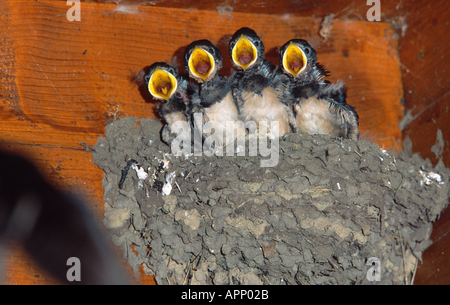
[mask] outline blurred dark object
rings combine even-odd
[[[127,282],[115,256],[114,252],[107,244],[92,216],[81,201],[74,196],[58,190],[46,181],[33,164],[21,157],[10,153],[0,152],[0,241],[11,240],[21,243],[33,259],[53,276],[62,283],[75,284],[126,284]],[[67,277],[69,269],[76,266],[69,258],[79,258],[80,280],[69,281]]]

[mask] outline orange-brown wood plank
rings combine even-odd
[[[193,40],[206,38],[214,42],[223,41],[243,25],[251,27],[264,36],[268,60],[278,64],[277,48],[291,38],[310,38],[320,42],[317,35],[322,19],[307,17],[238,13],[224,15],[214,11],[145,7],[139,7],[133,15],[114,12],[115,5],[81,3],[81,22],[69,22],[65,16],[69,6],[60,1],[39,1],[11,0],[1,2],[0,24],[4,30],[0,36],[3,65],[0,69],[1,86],[0,115],[0,147],[14,150],[33,158],[48,179],[64,189],[73,190],[85,197],[101,222],[103,210],[102,171],[92,163],[90,153],[83,151],[78,142],[94,145],[98,137],[103,135],[105,125],[119,105],[119,116],[131,115],[139,118],[153,116],[153,106],[146,91],[139,89],[131,78],[140,70],[156,61],[170,61],[176,54],[180,63],[184,47]],[[316,44],[320,62],[333,72],[330,80],[343,79],[348,85],[348,102],[358,110],[361,121],[360,129],[386,148],[398,148],[401,134],[397,126],[404,110],[401,105],[402,89],[396,36],[389,24],[354,21],[336,21],[327,41]],[[8,273],[27,272],[28,266],[12,256],[10,260],[25,267]],[[218,45],[227,59],[227,45],[223,43]],[[230,63],[225,62],[224,73],[229,75]],[[36,280],[46,283],[46,277],[42,276]],[[7,283],[20,283],[12,278]],[[18,278],[27,278],[18,274]],[[144,283],[148,277],[142,277]]]
[[[7,242],[5,247],[1,250],[2,258],[2,270],[3,274],[1,276],[2,284],[17,285],[44,285],[42,284],[51,285],[61,284],[45,271],[34,263],[31,259],[28,253],[25,252],[22,246],[13,242]]]
[[[185,8],[200,10],[205,10],[220,11],[224,13],[234,12],[258,14],[275,14],[282,15],[286,14],[306,17],[323,18],[330,14],[335,14],[336,18],[343,19],[360,20],[367,21],[366,13],[374,4],[367,5],[367,1],[329,0],[304,0],[300,1],[284,0],[272,1],[274,0],[241,0],[237,1],[233,0],[210,0],[206,1],[190,0],[162,0],[154,1],[132,0],[81,0],[81,2],[92,3],[110,3],[117,4],[117,10],[134,10],[134,7],[141,5],[156,7]],[[404,11],[408,8],[411,1],[381,1],[381,20],[385,22],[390,19],[398,17]],[[65,0],[52,0],[55,1],[67,1]]]
[[[72,149],[51,147],[29,144],[10,144],[0,143],[0,150],[14,152],[28,158],[32,158],[33,163],[39,168],[43,170],[44,177],[57,187],[65,191],[70,192],[84,200],[88,204],[87,206],[97,218],[97,225],[103,232],[106,237],[108,234],[107,229],[103,227],[102,223],[104,208],[102,185],[103,172],[92,162],[92,157],[91,153],[81,149]],[[6,284],[60,284],[33,262],[21,246],[14,243],[9,243],[9,251],[6,251],[4,258],[5,269],[6,273],[3,278]],[[111,249],[116,251],[117,258],[129,275],[130,284],[134,282],[131,268],[125,260],[121,258],[121,250],[115,247],[110,243]],[[153,278],[141,274],[139,283],[154,284]]]
[[[443,38],[448,36],[449,28],[450,8],[446,1],[435,1],[431,2],[422,0],[414,2],[407,16],[408,29],[401,41],[400,47],[405,97],[405,110],[410,112],[413,119],[406,127],[404,134],[413,140],[413,151],[420,151],[423,157],[427,157],[436,163],[437,159],[431,149],[436,141],[436,133],[438,128],[443,131],[443,138],[446,143],[442,156],[446,165],[450,165],[450,118],[450,55],[448,51],[450,47],[450,41]]]
[[[450,29],[450,8],[446,0],[434,1],[419,0],[409,2],[407,11],[402,12],[407,28],[404,37],[400,37],[400,49],[404,89],[405,111],[410,112],[412,119],[404,131],[404,136],[410,137],[413,143],[413,151],[418,152],[435,163],[439,160],[431,149],[436,142],[437,129],[442,131],[444,146],[441,156],[446,166],[450,167],[450,56],[448,51],[450,43],[446,38]],[[447,208],[433,226],[433,232],[430,239],[435,242],[423,253],[423,263],[418,266],[415,284],[450,284],[450,209]]]
[[[22,141],[28,143],[41,143],[72,147],[78,147],[78,142],[86,140],[90,144],[94,143],[97,135],[102,133],[106,115],[118,105],[122,113],[141,117],[152,116],[152,104],[145,102],[136,85],[130,80],[134,73],[156,61],[170,61],[174,55],[181,55],[183,48],[193,40],[204,38],[217,42],[225,36],[229,36],[238,28],[245,25],[251,27],[264,36],[268,59],[278,64],[276,48],[293,37],[316,38],[321,19],[271,15],[239,14],[224,16],[216,12],[208,12],[146,7],[140,7],[137,14],[124,14],[112,13],[116,5],[91,4],[81,3],[81,22],[70,22],[65,18],[68,7],[65,3],[50,1],[29,2],[16,0],[9,8],[10,31],[4,34],[11,40],[14,65],[11,69],[15,77],[19,100],[11,103],[2,114],[3,118],[1,128],[6,131],[3,141],[15,142],[9,134],[19,135]],[[399,61],[394,33],[389,24],[347,21],[337,21],[328,40],[318,46],[319,60],[332,71],[332,79],[342,78],[349,85],[349,103],[356,106],[361,118],[361,128],[363,132],[368,129],[378,134],[378,140],[387,146],[394,146],[386,138],[399,138],[401,133],[390,125],[396,125],[402,113]],[[21,126],[14,124],[12,120],[19,115],[23,120]],[[59,136],[48,139],[45,134],[54,132]],[[226,59],[227,45],[220,45]],[[230,66],[228,62],[223,71],[227,73]],[[32,124],[38,124],[41,129],[36,133],[37,126]]]
[[[2,250],[0,251],[2,256],[2,270],[3,272],[0,278],[2,280],[2,284],[13,285],[56,285],[67,284],[58,281],[39,266],[34,263],[29,254],[24,250],[22,246],[13,242],[8,242]],[[118,259],[118,263],[122,266],[130,284],[151,285],[156,284],[153,277],[144,275],[142,265],[140,269],[140,274],[138,278],[138,282],[136,282],[136,278],[130,266],[126,260],[120,257],[120,249],[111,248],[117,252]]]

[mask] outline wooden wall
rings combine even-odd
[[[412,1],[402,13],[408,27],[403,38],[400,39],[400,54],[404,95],[405,112],[409,114],[412,120],[403,131],[403,137],[409,136],[413,143],[413,151],[420,152],[423,158],[430,158],[435,164],[438,160],[431,148],[436,142],[437,129],[442,131],[444,147],[442,158],[446,166],[450,167],[450,54],[447,47],[450,43],[450,7],[446,1]],[[433,232],[431,238],[435,242],[423,255],[423,264],[418,267],[415,284],[450,284],[450,234],[450,211],[448,207],[441,215],[440,219],[434,224]]]
[[[15,151],[33,159],[50,181],[63,189],[73,191],[83,196],[101,223],[103,208],[102,172],[91,160],[91,156],[79,143],[93,145],[104,132],[105,125],[115,118],[130,115],[141,118],[154,116],[152,101],[148,94],[133,82],[133,78],[140,70],[156,61],[166,61],[180,64],[184,48],[193,40],[206,38],[217,44],[228,60],[227,39],[241,26],[250,26],[263,35],[267,58],[278,64],[277,48],[290,38],[306,38],[315,44],[320,62],[333,72],[330,80],[343,79],[349,87],[349,103],[355,106],[360,116],[363,136],[377,142],[386,149],[400,149],[403,137],[408,136],[414,141],[413,150],[436,161],[430,148],[436,141],[437,128],[442,129],[445,143],[444,161],[450,165],[448,144],[449,68],[445,46],[450,14],[444,1],[413,1],[386,4],[382,1],[382,22],[367,22],[365,1],[302,1],[301,5],[289,0],[271,1],[156,1],[137,6],[141,1],[81,1],[81,21],[68,22],[66,1],[5,0],[0,3],[0,54],[2,61],[0,68],[0,148]],[[424,263],[418,270],[415,283],[450,283],[444,254],[446,237],[449,216],[447,212],[435,227],[433,239],[439,240],[424,255]],[[6,259],[6,282],[12,284],[45,284],[55,282],[34,264],[18,245],[11,245]],[[318,34],[326,15],[335,14],[330,34],[326,40]],[[406,109],[413,119],[402,132],[398,126]],[[142,275],[139,283],[153,283],[152,278]],[[225,61],[223,73],[229,74],[231,65]]]

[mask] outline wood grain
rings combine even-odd
[[[413,151],[420,152],[421,156],[430,159],[436,164],[439,158],[431,151],[432,146],[436,144],[437,130],[441,130],[443,134],[444,148],[441,156],[446,166],[450,167],[450,63],[448,50],[450,42],[446,38],[450,29],[450,8],[445,1],[431,1],[420,0],[408,3],[408,10],[402,13],[408,28],[403,38],[401,35],[399,43],[402,67],[402,79],[404,90],[405,111],[410,113],[411,117],[403,132],[403,136],[411,138],[413,145]],[[434,242],[423,254],[423,263],[418,266],[415,284],[450,284],[450,263],[449,259],[450,247],[450,209],[447,208],[433,225],[433,232],[431,238]]]
[[[234,13],[269,14],[280,15],[291,15],[307,17],[322,18],[333,13],[339,19],[368,21],[366,16],[368,9],[373,5],[367,5],[367,1],[326,0],[304,0],[300,1],[284,0],[273,1],[271,0],[241,0],[237,1],[231,0],[211,0],[207,1],[189,0],[163,0],[153,1],[131,0],[81,0],[81,2],[92,3],[108,3],[117,5],[117,10],[131,10],[137,5],[153,7],[186,8],[200,10],[206,10],[222,12],[223,14]],[[411,1],[381,1],[381,20],[385,22],[398,18],[403,12],[408,11]],[[53,0],[56,1],[66,1],[64,0]]]
[[[401,135],[398,125],[403,113],[401,73],[396,32],[389,24],[335,20],[330,37],[325,42],[317,35],[323,18],[305,17],[281,14],[253,14],[248,12],[225,14],[219,12],[150,6],[140,7],[128,14],[118,12],[116,5],[84,2],[81,6],[81,22],[69,22],[66,17],[68,7],[65,1],[43,1],[9,0],[0,3],[0,25],[5,30],[0,33],[0,48],[3,64],[0,70],[1,87],[0,114],[0,148],[13,150],[32,158],[49,180],[61,188],[82,194],[101,223],[103,211],[102,171],[91,162],[91,154],[78,144],[84,142],[91,146],[103,135],[106,123],[112,120],[114,111],[120,117],[130,115],[140,118],[154,116],[152,101],[146,92],[133,81],[133,77],[145,67],[157,61],[175,62],[180,66],[183,50],[191,41],[198,39],[208,39],[218,44],[227,60],[227,39],[241,26],[250,26],[263,35],[267,58],[277,64],[278,60],[277,48],[291,38],[308,38],[316,44],[319,61],[332,71],[331,80],[343,79],[348,85],[348,102],[357,109],[361,122],[360,127],[365,136],[377,141],[384,148],[400,149]],[[34,277],[41,272],[18,251],[12,251],[8,259],[6,283],[22,284],[53,283],[47,276]],[[225,59],[223,73],[228,75],[232,65]],[[141,276],[140,283],[152,283],[152,278]]]
[[[156,61],[170,61],[175,54],[180,60],[185,46],[194,40],[204,38],[217,42],[229,36],[237,29],[245,25],[252,27],[263,36],[268,59],[278,64],[276,48],[293,37],[316,37],[321,19],[290,17],[271,15],[234,14],[232,18],[225,17],[216,12],[203,12],[175,9],[140,7],[137,15],[117,14],[113,12],[115,5],[82,4],[82,22],[68,22],[65,15],[68,6],[60,2],[44,1],[33,3],[16,1],[11,11],[10,24],[14,30],[7,33],[13,41],[14,67],[20,102],[10,106],[8,120],[21,115],[28,127],[16,126],[15,131],[20,132],[22,141],[28,143],[42,143],[77,148],[79,142],[87,139],[87,144],[94,144],[97,135],[102,133],[107,111],[113,111],[118,104],[122,113],[140,117],[153,116],[152,107],[148,95],[139,91],[131,78],[143,68]],[[369,129],[379,134],[380,142],[388,148],[393,147],[393,141],[388,142],[385,138],[400,138],[400,132],[390,127],[400,119],[403,110],[399,103],[402,96],[398,55],[394,33],[388,24],[338,21],[334,24],[334,34],[324,43],[318,46],[319,60],[334,73],[332,79],[343,78],[349,86],[349,103],[355,106],[361,117],[361,128],[363,132]],[[395,116],[382,123],[373,121],[377,114]],[[30,124],[40,124],[42,132],[37,133],[30,132]],[[50,130],[62,136],[52,138],[50,144],[45,136]],[[222,53],[227,54],[227,44],[221,44]],[[230,68],[229,61],[223,70],[226,75]],[[11,128],[11,122],[6,121],[2,127]],[[10,137],[3,140],[14,142]]]
[[[450,45],[449,39],[441,39],[447,36],[450,29],[450,8],[446,2],[440,1],[429,2],[425,1],[417,1],[411,8],[407,21],[409,29],[401,40],[401,49],[402,67],[405,96],[405,110],[410,112],[412,118],[405,129],[404,134],[413,140],[413,150],[421,152],[422,156],[431,160],[436,163],[438,159],[430,149],[436,142],[436,134],[439,127],[443,132],[444,141],[446,144],[442,155],[445,165],[450,166],[450,128],[450,58],[447,50]]]

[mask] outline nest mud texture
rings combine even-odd
[[[431,244],[430,237],[433,223],[448,203],[449,191],[448,185],[449,171],[441,162],[434,168],[429,160],[423,160],[419,155],[402,152],[400,156],[395,157],[380,149],[376,143],[336,139],[328,136],[289,134],[279,140],[279,160],[275,167],[261,167],[260,161],[269,157],[253,156],[176,157],[170,154],[170,148],[160,140],[160,121],[127,117],[107,125],[105,138],[100,138],[94,147],[93,160],[106,174],[103,181],[105,206],[104,223],[111,233],[112,241],[123,250],[123,254],[137,274],[141,264],[146,274],[153,275],[159,284],[411,284],[423,251]],[[119,185],[124,168],[130,169],[120,190]],[[372,256],[379,259],[380,265],[370,264]],[[373,270],[379,270],[379,282]]]

